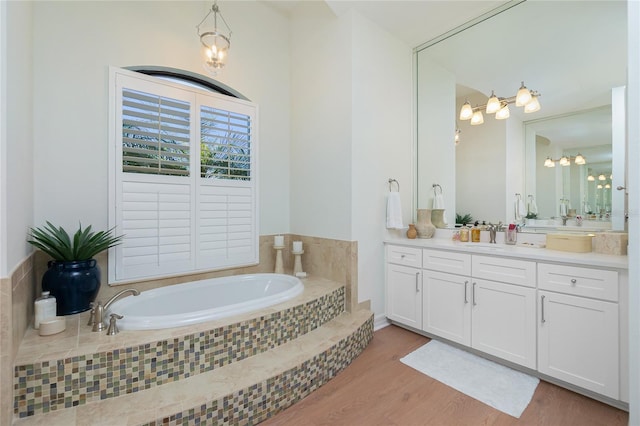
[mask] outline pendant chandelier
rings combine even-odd
[[[202,46],[203,60],[203,67],[211,76],[216,76],[225,65],[230,44],[231,30],[220,11],[216,0],[207,14],[196,27],[199,38]],[[204,26],[201,31],[201,28],[205,22],[213,13],[213,28]],[[218,26],[218,15],[226,28],[226,36]]]
[[[523,81],[516,95],[508,98],[499,97],[492,91],[487,103],[483,105],[476,105],[476,107],[472,107],[469,101],[465,101],[461,109],[459,117],[460,120],[471,120],[470,125],[478,125],[484,123],[482,109],[488,114],[495,114],[495,118],[499,120],[506,119],[510,117],[509,104],[514,104],[519,107],[524,107],[524,113],[530,113],[535,112],[540,110],[540,104],[538,98],[540,95],[537,91],[526,88]]]

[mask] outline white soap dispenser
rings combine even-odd
[[[40,322],[46,319],[56,317],[57,309],[56,302],[56,298],[51,295],[49,291],[43,291],[41,296],[35,300],[35,315],[34,328],[38,330],[40,326]]]

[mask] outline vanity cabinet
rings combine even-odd
[[[391,320],[416,329],[422,329],[422,272],[421,268],[422,262],[422,253],[421,249],[397,246],[387,246],[386,253],[386,316]]]
[[[564,381],[615,399],[620,397],[619,373],[620,369],[619,334],[618,275],[616,271],[587,268],[579,268],[542,263],[538,264],[539,276],[538,368],[540,372]]]
[[[536,366],[535,285],[535,263],[531,262],[425,249],[423,253],[423,330],[430,333],[521,365],[531,368]],[[443,271],[456,271],[451,273]]]
[[[628,290],[628,276],[624,267],[590,267],[568,262],[564,263],[526,257],[491,254],[387,244],[386,249],[386,317],[395,322],[459,344],[539,372],[542,377],[562,384],[624,402],[629,402],[628,381],[628,303],[624,295]]]

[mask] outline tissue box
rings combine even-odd
[[[546,249],[583,253],[592,251],[592,240],[595,234],[572,234],[550,233],[546,235]]]
[[[604,254],[621,255],[627,255],[628,235],[627,233],[618,232],[604,232],[602,233],[596,233],[593,240],[593,248],[595,252]]]

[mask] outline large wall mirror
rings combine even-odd
[[[433,208],[434,186],[442,189],[448,224],[455,224],[455,214],[468,214],[480,221],[507,223],[520,220],[526,229],[541,230],[566,226],[577,228],[582,218],[581,229],[624,229],[625,191],[615,189],[625,187],[624,87],[626,83],[626,3],[622,1],[517,1],[507,3],[489,18],[416,49],[417,128],[416,208]],[[512,101],[522,84],[539,95],[540,110],[528,113]],[[509,118],[497,119],[483,108],[493,92],[509,111]],[[484,123],[476,125],[460,118],[460,110],[465,102],[482,111]],[[559,165],[564,156],[570,161],[568,166]],[[556,167],[544,167],[548,157]]]

